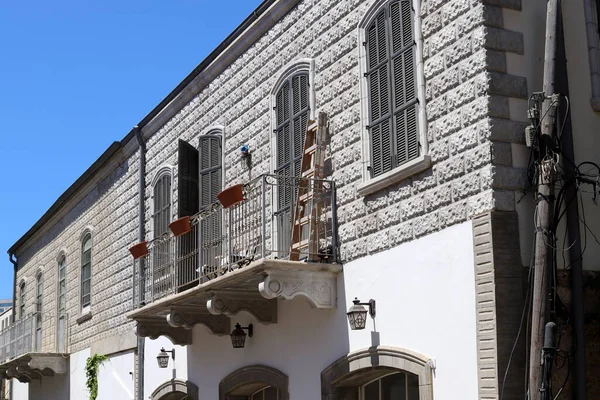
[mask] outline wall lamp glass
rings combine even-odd
[[[161,348],[161,350],[157,357],[159,368],[167,368],[168,366],[169,361],[169,357],[168,353],[170,353],[174,361],[175,359],[175,349],[174,349],[167,351],[163,348]]]
[[[239,323],[236,323],[235,328],[230,335],[233,347],[234,348],[244,348],[246,336],[253,337],[253,326],[254,325],[250,324],[246,327],[242,327]],[[248,329],[248,335],[243,331]]]
[[[376,314],[376,303],[374,299],[370,299],[368,303],[361,303],[359,299],[355,298],[353,301],[353,305],[348,309],[347,315],[351,330],[363,330],[366,326],[366,316],[368,312],[371,317],[374,318]],[[367,305],[369,306],[368,311],[362,306]]]

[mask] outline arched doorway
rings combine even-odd
[[[198,393],[198,387],[191,382],[177,379],[173,379],[162,384],[154,391],[150,397],[151,400],[199,400]]]
[[[241,368],[230,374],[221,381],[219,385],[219,400],[289,400],[288,383],[288,377],[279,370],[267,366],[256,365]]]

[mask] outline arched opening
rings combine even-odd
[[[150,397],[151,400],[198,400],[199,398],[197,386],[191,382],[177,379],[173,379],[162,384],[154,391]]]
[[[288,385],[288,377],[280,371],[270,367],[257,365],[259,366],[250,366],[239,369],[226,377],[219,383],[219,400],[289,400]]]
[[[401,348],[379,346],[357,351],[342,357],[325,369],[321,374],[322,400],[381,400],[391,398],[401,398],[409,400],[433,400],[432,373],[430,359],[421,355]]]

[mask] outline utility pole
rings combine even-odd
[[[558,11],[558,0],[549,0],[547,4],[546,36],[543,84],[543,90],[546,95],[542,105],[541,116],[541,134],[539,138],[540,149],[539,154],[539,165],[535,217],[536,232],[535,239],[535,255],[533,292],[529,370],[529,400],[539,400],[542,377],[541,357],[546,315],[546,308],[548,292],[548,274],[551,257],[549,244],[553,242],[551,235],[554,204],[555,163],[556,159],[551,149],[554,136],[556,102],[553,96],[550,102],[546,96],[554,94],[555,86],[555,70],[557,19]]]

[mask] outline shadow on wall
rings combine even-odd
[[[291,397],[304,398],[320,398],[320,372],[332,363],[349,352],[349,327],[346,313],[351,301],[346,298],[344,276],[342,272],[337,278],[337,309],[314,309],[307,299],[300,296],[291,300],[278,300],[278,323],[266,325],[259,322],[251,315],[245,312],[241,312],[231,318],[232,327],[236,323],[246,326],[251,322],[254,327],[253,338],[247,338],[245,348],[233,350],[230,336],[214,336],[203,326],[196,326],[193,330],[193,345],[187,347],[188,355],[187,359],[188,379],[203,389],[206,398],[217,398],[220,382],[231,373],[243,367],[260,365],[276,369],[289,377],[289,390]],[[379,336],[375,331],[374,336]]]
[[[51,241],[55,239],[83,215],[107,193],[116,186],[120,179],[126,175],[129,171],[129,160],[125,160],[110,174],[98,183],[76,206],[71,209],[58,221],[39,239],[22,254],[19,257],[19,269],[23,266],[41,249],[47,246]],[[96,221],[85,220],[84,224],[94,223]],[[83,225],[81,229],[83,232]]]

